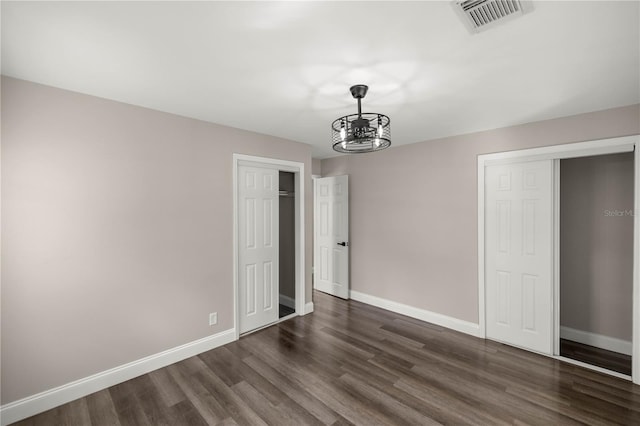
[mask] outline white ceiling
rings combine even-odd
[[[348,90],[353,83],[371,86],[362,109],[389,115],[392,121],[392,141],[395,146],[446,136],[640,103],[640,3],[635,1],[535,2],[533,12],[472,36],[447,2],[25,2],[2,2],[2,73],[9,76],[311,144],[315,158],[331,157],[330,124],[337,117],[355,112],[356,105]]]

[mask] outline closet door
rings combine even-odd
[[[552,241],[553,171],[552,160],[547,160],[487,166],[485,170],[485,233],[486,332],[488,338],[546,354],[552,354]]]
[[[240,334],[265,326],[278,320],[279,300],[279,182],[278,170],[240,165],[238,169],[238,251],[238,290],[240,314],[239,318]]]

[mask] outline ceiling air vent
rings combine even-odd
[[[467,0],[465,1],[455,1],[453,5],[457,12],[462,18],[465,24],[471,33],[476,33],[489,28],[497,24],[519,16],[532,10],[532,5],[530,1],[522,0]]]

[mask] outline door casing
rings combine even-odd
[[[482,155],[478,156],[477,170],[478,194],[478,280],[479,336],[486,338],[485,252],[485,167],[494,164],[541,160],[554,160],[557,164],[559,159],[630,152],[634,151],[634,238],[633,261],[633,294],[632,379],[634,383],[640,384],[640,197],[640,135],[590,141]],[[551,335],[554,353],[557,353],[557,341],[559,334],[559,305],[558,301],[559,287],[559,237],[557,180],[556,176],[553,212],[554,221],[553,256],[553,278],[554,300],[553,306],[554,325]],[[580,364],[586,367],[602,371],[596,367]],[[568,361],[554,354],[552,357]]]
[[[305,291],[306,283],[305,252],[305,211],[304,207],[305,193],[305,172],[304,163],[272,158],[233,153],[233,160],[233,281],[234,327],[236,341],[240,337],[239,316],[240,312],[239,308],[238,285],[238,233],[239,221],[238,198],[238,164],[244,164],[294,173],[295,201],[295,309],[297,315],[305,315]]]

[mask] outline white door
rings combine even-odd
[[[278,281],[279,261],[278,257],[279,219],[279,193],[278,170],[239,165],[238,170],[238,275],[239,319],[240,333],[247,332],[274,322],[278,320],[278,310],[279,286]]]
[[[314,288],[319,290],[345,299],[349,299],[349,242],[348,237],[349,233],[348,212],[348,175],[315,179],[314,212],[315,240],[314,247]]]
[[[546,160],[489,166],[485,170],[485,242],[486,264],[485,270],[486,294],[486,333],[488,338],[542,353],[552,354],[552,225],[553,173],[552,160]]]

